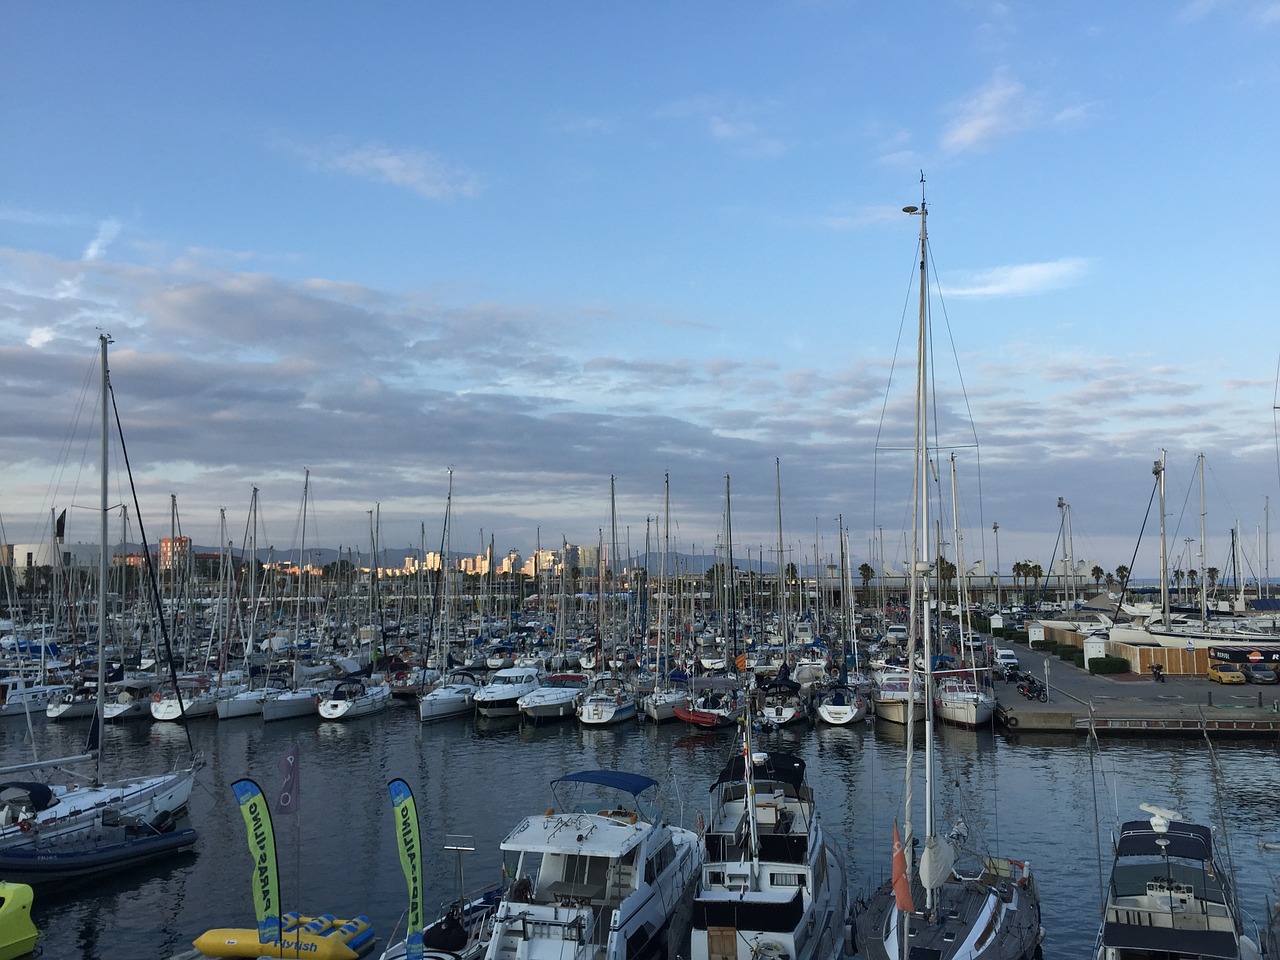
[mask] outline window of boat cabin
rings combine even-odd
[[[598,885],[602,887],[606,884],[609,865],[609,858],[588,856],[577,854],[566,854],[557,858],[563,861],[563,871],[560,878],[571,883]]]
[[[662,873],[672,862],[675,858],[674,844],[672,839],[668,837],[660,848],[651,856],[647,859],[645,869],[645,883],[653,884]]]
[[[805,886],[805,877],[803,873],[785,872],[774,872],[770,871],[770,885],[774,887],[801,887]]]

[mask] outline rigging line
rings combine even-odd
[[[953,332],[951,327],[941,286],[937,279],[939,275],[932,254],[932,244],[929,244],[928,251],[930,264],[933,269],[934,283],[939,303],[941,307],[949,343],[951,347],[951,354],[955,363],[956,373],[960,388],[960,393],[963,398],[974,446],[978,446],[978,438],[975,423],[967,389],[959,361],[959,357]],[[930,307],[930,317],[932,314],[932,307]],[[932,333],[932,322],[929,327]]]
[[[1112,617],[1113,621],[1117,618],[1123,603],[1127,585],[1131,577],[1145,527],[1149,519],[1152,505],[1159,487],[1160,477],[1156,476],[1148,506],[1129,566],[1126,570],[1125,575],[1119,586],[1119,592],[1115,610]]]
[[[169,633],[166,628],[159,588],[148,542],[146,537],[142,514],[133,479],[122,428],[115,399],[113,386],[108,378],[108,388],[123,460],[128,478],[139,529],[139,535],[152,599],[159,614],[157,619],[161,632],[171,680],[181,708],[181,696]],[[196,753],[189,723],[183,723],[183,727],[190,754],[194,757]],[[101,645],[106,639],[99,637],[100,648],[99,657],[103,656]],[[100,603],[105,599],[100,597]]]

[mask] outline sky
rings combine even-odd
[[[853,564],[902,565],[910,512],[920,221],[901,210],[928,201],[931,401],[939,495],[931,508],[948,555],[990,570],[1065,556],[1151,578],[1159,569],[1153,461],[1165,457],[1165,521],[1171,568],[1201,565],[1199,454],[1204,454],[1205,565],[1233,570],[1232,528],[1247,581],[1270,572],[1270,505],[1278,495],[1275,159],[1280,152],[1280,2],[1237,0],[1057,4],[966,0],[653,3],[42,3],[0,2],[0,389],[0,541],[47,540],[53,511],[68,509],[67,540],[97,542],[96,371],[99,333],[109,334],[111,379],[149,540],[178,528],[198,544],[243,543],[256,487],[260,545],[298,549],[304,472],[309,474],[306,545],[368,551],[374,515],[383,549],[439,548],[451,476],[450,548],[475,553],[618,540],[621,555],[662,548],[665,484],[670,483],[670,549],[708,554],[730,535],[740,564],[774,564],[780,536],[788,563],[837,558],[843,527]],[[113,478],[112,505],[131,498]]]

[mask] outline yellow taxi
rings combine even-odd
[[[1235,663],[1212,661],[1208,669],[1208,679],[1225,684],[1242,684],[1246,682],[1246,678],[1239,665]]]

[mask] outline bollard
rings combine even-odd
[[[1259,690],[1257,694],[1258,708],[1261,709],[1263,705],[1263,701],[1262,692]]]
[[[1207,692],[1207,706],[1213,706],[1212,694],[1211,690]]]

